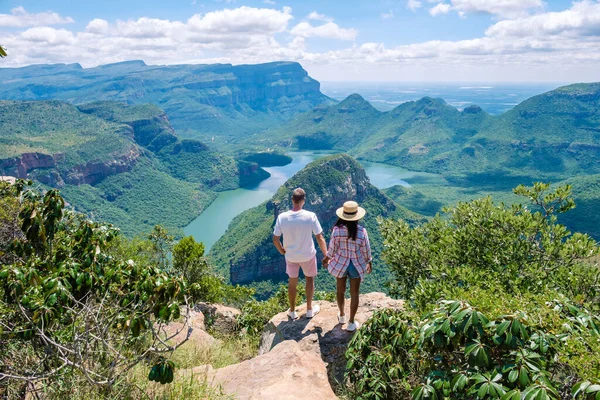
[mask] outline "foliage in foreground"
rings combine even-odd
[[[520,204],[509,208],[494,205],[490,198],[460,204],[447,211],[448,218],[437,217],[414,230],[402,221],[385,221],[382,226],[385,243],[385,257],[396,277],[396,290],[407,298],[407,310],[399,312],[387,310],[376,313],[353,338],[348,351],[348,377],[354,397],[365,399],[559,399],[563,398],[600,399],[600,311],[598,307],[600,292],[600,273],[598,265],[587,261],[599,251],[595,242],[586,235],[572,234],[556,222],[557,215],[574,207],[568,185],[548,194],[548,184],[535,184],[532,188],[518,187],[514,192],[525,196],[533,202],[535,212]]]
[[[72,376],[76,375],[110,393],[121,377],[143,360],[163,362],[164,358],[185,341],[173,345],[167,342],[176,335],[169,336],[162,330],[165,323],[179,318],[187,289],[184,280],[167,272],[158,264],[146,264],[114,257],[109,251],[111,242],[119,236],[118,230],[89,220],[78,214],[65,210],[65,202],[55,189],[43,194],[33,190],[25,190],[24,182],[20,181],[14,186],[1,186],[0,201],[4,204],[13,204],[16,199],[19,207],[17,231],[11,235],[15,240],[2,242],[5,262],[0,268],[0,346],[3,350],[0,360],[0,389],[9,396],[24,392],[29,384],[43,380],[45,385],[58,387]],[[165,375],[172,369],[172,364],[167,364]]]

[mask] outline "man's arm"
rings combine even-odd
[[[272,239],[274,244],[280,254],[285,255],[286,252],[282,245],[280,238],[282,237],[274,235],[273,234]]]
[[[321,233],[316,235],[316,239],[319,247],[324,257],[327,257],[327,247],[325,239],[323,233]]]

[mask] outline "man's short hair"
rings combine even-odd
[[[306,195],[305,191],[301,188],[298,188],[294,190],[292,194],[292,199],[293,203],[297,204],[303,202],[301,201],[305,201]]]

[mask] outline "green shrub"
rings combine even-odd
[[[0,346],[3,350],[0,356],[0,381],[10,395],[25,389],[28,383],[43,380],[45,385],[59,386],[71,376],[83,378],[87,383],[101,387],[108,393],[120,380],[121,376],[145,359],[154,360],[173,351],[178,345],[165,345],[166,338],[159,338],[162,325],[180,317],[180,306],[187,290],[184,280],[167,274],[158,264],[144,264],[115,257],[110,254],[110,244],[120,233],[113,227],[97,223],[64,209],[65,202],[56,190],[50,190],[43,195],[33,190],[26,190],[22,181],[10,187],[3,187],[0,193],[2,199],[16,199],[19,204],[19,234],[6,250],[12,262],[0,266]]]
[[[415,302],[418,309],[425,309],[444,297],[451,298],[453,290],[460,288],[478,287],[490,289],[500,287],[507,293],[512,295],[525,292],[542,292],[547,289],[556,290],[576,300],[597,302],[600,294],[600,273],[597,267],[590,266],[585,260],[599,253],[595,241],[586,235],[578,233],[571,234],[564,226],[556,223],[558,213],[567,211],[575,206],[570,196],[570,187],[564,186],[551,193],[546,193],[548,185],[538,183],[532,188],[519,187],[514,191],[531,199],[535,207],[543,211],[534,212],[524,205],[514,205],[508,208],[503,205],[495,205],[490,197],[460,204],[446,211],[447,217],[437,216],[429,222],[413,229],[403,221],[384,220],[381,227],[384,238],[384,257],[396,278],[394,290],[398,294]]]
[[[582,334],[599,338],[600,318],[573,304],[560,302],[548,302],[546,311],[561,319],[564,312],[568,314],[562,328],[550,329],[547,323],[541,322],[520,311],[491,318],[464,301],[441,301],[434,310],[419,319],[403,311],[380,310],[362,327],[351,341],[347,354],[349,379],[354,397],[362,399],[470,399],[496,398],[509,399],[531,398],[560,399],[578,390],[573,377],[578,372],[591,379],[599,379],[597,354],[598,346],[588,348],[594,353],[587,354],[588,359],[595,361],[595,371],[578,371],[566,362],[565,356],[570,356],[570,341],[581,342]],[[596,388],[592,385],[589,394]]]
[[[383,221],[384,258],[397,278],[393,289],[407,299],[407,309],[401,312],[387,311],[377,312],[355,336],[349,346],[347,376],[351,384],[353,397],[368,399],[481,399],[485,398],[524,399],[597,398],[600,388],[593,383],[600,379],[600,312],[597,304],[600,297],[600,272],[597,264],[588,260],[599,252],[597,245],[589,236],[570,232],[557,222],[557,215],[574,207],[568,185],[548,193],[549,185],[537,183],[532,188],[518,187],[514,192],[530,199],[533,207],[495,205],[490,198],[459,204],[421,226],[412,229],[403,221]]]

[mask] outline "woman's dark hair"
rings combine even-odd
[[[336,226],[345,226],[348,230],[348,237],[354,239],[352,240],[356,240],[357,234],[358,221],[347,221],[340,218],[338,218],[338,220],[335,225]]]

